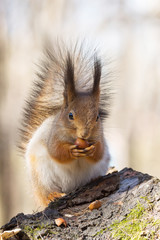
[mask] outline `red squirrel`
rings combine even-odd
[[[70,50],[66,47],[48,48],[45,53],[46,59],[42,64],[37,80],[34,84],[32,92],[24,110],[24,114],[21,131],[21,147],[24,151],[28,172],[31,180],[34,193],[42,206],[47,206],[50,201],[72,191],[98,177],[106,174],[110,158],[107,144],[104,137],[102,121],[108,116],[108,104],[109,94],[107,77],[102,77],[102,66],[100,58],[97,57],[97,53],[90,54],[84,51],[83,47],[73,46]]]

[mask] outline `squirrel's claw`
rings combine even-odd
[[[84,153],[80,153],[76,152],[78,153],[73,153],[71,154],[75,157],[86,157],[86,154]]]
[[[89,147],[85,148],[85,151],[88,152],[95,149],[95,145],[90,145]]]
[[[84,149],[79,149],[75,148],[77,149],[72,149],[72,153],[85,153],[87,151]]]
[[[86,150],[86,156],[91,157],[92,157],[95,151],[95,145],[92,145],[84,150]]]
[[[77,145],[72,145],[68,148],[70,148],[70,150],[75,149],[77,149]]]
[[[46,205],[47,203],[47,206],[50,202],[56,200],[54,199],[58,199],[66,195],[65,193],[55,192],[50,193],[47,197]]]
[[[77,147],[78,146],[74,147],[75,145],[74,145],[70,148],[71,150],[71,152],[74,157],[83,157],[92,156],[95,150],[95,145],[92,145],[86,148],[82,149],[78,149]]]

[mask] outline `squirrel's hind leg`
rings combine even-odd
[[[49,203],[54,200],[62,197],[65,196],[65,193],[61,193],[56,191],[54,192],[48,192],[48,189],[47,191],[44,185],[43,187],[42,180],[42,176],[41,176],[39,171],[38,170],[38,164],[36,156],[32,154],[29,157],[30,168],[29,166],[31,176],[33,191],[38,204],[40,204],[40,206],[44,207],[48,206]]]
[[[62,197],[66,195],[65,193],[55,192],[50,193],[47,197],[48,201],[48,202],[47,206],[51,201],[53,201]]]
[[[65,193],[55,192],[53,192],[47,195],[49,196],[46,196],[43,192],[43,190],[42,192],[40,187],[39,189],[37,188],[34,192],[37,200],[39,204],[43,207],[47,207],[48,205],[51,201],[55,201],[55,200],[60,198],[66,195]]]
[[[53,192],[51,193],[47,196],[43,195],[41,191],[37,191],[36,189],[35,194],[37,199],[39,203],[42,207],[47,207],[50,202],[55,201],[55,200],[60,198],[66,195],[65,193]]]

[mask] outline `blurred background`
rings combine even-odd
[[[114,99],[110,118],[107,122],[105,128],[106,138],[108,139],[112,160],[111,165],[116,167],[119,170],[125,167],[131,167],[139,171],[145,172],[160,178],[160,84],[160,0],[68,0],[68,1],[62,0],[1,0],[0,3],[0,226],[16,214],[20,212],[31,213],[38,210],[34,203],[27,177],[26,172],[24,159],[20,156],[16,148],[17,130],[19,126],[24,100],[27,96],[32,82],[35,78],[35,73],[37,69],[36,64],[41,55],[45,37],[54,38],[61,37],[65,39],[84,38],[91,40],[91,42],[98,44],[99,48],[105,57],[110,57],[117,60],[114,63],[115,71],[117,76],[114,80],[114,84],[116,92]]]

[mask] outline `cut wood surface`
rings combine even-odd
[[[160,239],[160,180],[151,176],[133,170],[129,168],[126,168],[119,172],[114,172],[98,179],[65,196],[60,199],[50,203],[48,207],[43,211],[26,215],[21,213],[11,219],[9,223],[8,223],[1,227],[3,232],[9,231],[17,229],[22,229],[15,235],[8,238],[13,240],[18,239],[79,239],[83,240],[88,239],[146,239]],[[1,239],[7,239],[1,233]],[[92,204],[90,209],[90,204]]]

